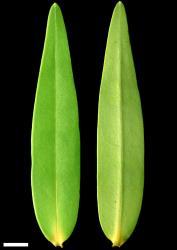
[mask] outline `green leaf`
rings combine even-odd
[[[142,201],[144,181],[144,140],[142,112],[131,49],[128,32],[128,29],[125,10],[123,5],[120,1],[116,6],[114,10],[109,30],[104,62],[100,92],[99,101],[97,140],[97,193],[99,218],[102,229],[107,237],[111,240],[114,246],[120,246],[129,238],[135,227],[140,212]]]
[[[69,237],[73,230],[76,223],[79,203],[80,175],[80,140],[77,101],[72,71],[70,55],[65,27],[61,11],[57,4],[53,4],[49,13],[43,53],[39,75],[36,95],[34,109],[32,128],[32,194],[35,213],[39,226],[46,238],[56,246],[62,246],[62,243]]]

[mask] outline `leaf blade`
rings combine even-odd
[[[120,1],[116,6],[113,13],[109,30],[104,62],[100,91],[98,117],[97,144],[97,194],[99,219],[103,230],[105,234],[113,243],[113,245],[121,246],[126,241],[133,231],[137,221],[140,210],[142,200],[144,180],[144,150],[143,127],[141,105],[137,85],[135,72],[128,33],[128,29],[125,10],[123,5]]]
[[[77,100],[74,85],[68,42],[64,22],[61,11],[57,4],[53,4],[49,13],[43,53],[39,75],[35,101],[32,128],[32,192],[33,202],[36,216],[38,223],[43,233],[49,241],[56,245],[61,245],[69,237],[72,232],[76,222],[79,203],[80,167],[80,148],[79,129]]]

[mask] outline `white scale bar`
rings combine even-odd
[[[3,247],[28,247],[28,243],[3,243]]]

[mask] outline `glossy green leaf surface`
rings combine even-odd
[[[62,243],[69,237],[73,230],[76,223],[79,204],[80,178],[80,139],[77,101],[75,89],[70,56],[68,42],[64,22],[60,8],[57,4],[53,4],[49,13],[45,40],[39,75],[35,100],[32,127],[32,195],[35,213],[39,226],[46,238],[56,246],[62,246]]]
[[[116,6],[113,13],[110,25],[105,55],[101,84],[99,100],[97,139],[97,193],[99,218],[102,229],[105,234],[112,242],[114,246],[121,246],[129,237],[133,231],[137,222],[141,207],[142,201],[144,181],[144,140],[143,123],[141,105],[135,72],[134,65],[129,38],[127,22],[125,10],[123,5],[120,1]]]

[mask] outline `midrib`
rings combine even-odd
[[[54,153],[55,161],[55,199],[56,219],[56,239],[54,240],[57,240],[59,235],[58,232],[58,210],[57,206],[58,202],[57,196],[58,198],[58,191],[57,193],[58,188],[57,183],[57,161],[56,157],[57,151],[57,140],[56,142],[57,134],[57,121],[56,117],[57,113],[57,94],[57,84],[56,67],[56,35],[57,31],[56,26],[56,10],[53,11],[55,11],[54,18],[54,87],[55,85],[54,91],[55,99],[54,106],[55,124],[55,135],[54,139],[55,143]],[[57,242],[55,243],[60,243],[58,242]]]
[[[118,42],[119,50],[118,70],[119,80],[118,86],[119,98],[119,104],[120,124],[120,166],[118,166],[118,170],[117,174],[119,175],[119,185],[117,189],[118,194],[117,195],[118,198],[117,203],[117,212],[118,210],[116,221],[117,222],[115,228],[115,239],[113,245],[116,244],[120,245],[122,236],[121,234],[122,232],[121,225],[122,227],[122,213],[123,199],[122,195],[123,187],[123,115],[122,108],[123,102],[122,85],[121,72],[122,74],[121,63],[122,59],[121,50],[121,17],[119,17],[119,27],[120,33]]]

